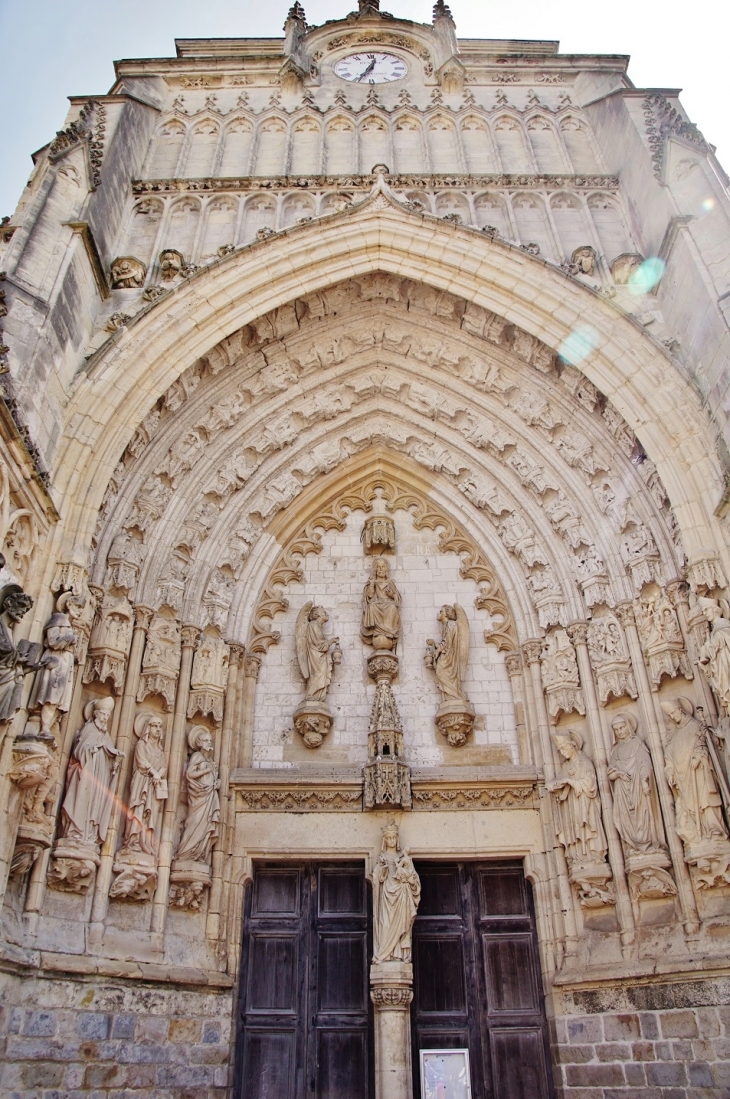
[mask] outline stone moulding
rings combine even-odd
[[[375,174],[359,175],[309,175],[262,177],[208,177],[184,179],[180,178],[133,180],[131,186],[133,195],[169,192],[292,190],[314,190],[322,188],[352,189],[359,188],[370,189],[376,180]],[[388,174],[385,178],[392,188],[414,187],[428,189],[485,188],[562,190],[566,189],[591,190],[618,190],[620,177],[613,175],[490,174],[486,175]]]
[[[362,812],[363,785],[361,776],[336,777],[332,776],[276,775],[241,770],[232,772],[230,784],[235,791],[238,811],[265,812]],[[414,778],[412,786],[413,810],[475,810],[534,809],[538,807],[538,783],[534,772],[528,775],[517,773],[514,778],[450,779]]]

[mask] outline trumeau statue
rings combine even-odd
[[[411,962],[412,929],[421,895],[421,883],[408,851],[401,848],[398,827],[392,820],[384,827],[381,852],[373,873],[374,905],[374,964],[391,961]]]
[[[333,665],[341,662],[341,651],[338,637],[327,638],[323,629],[329,618],[324,608],[308,602],[303,606],[298,615],[296,625],[296,649],[298,662],[301,673],[306,682],[306,692],[305,697],[309,700],[324,701],[331,681]]]
[[[401,597],[396,585],[389,577],[389,563],[384,557],[378,557],[373,560],[371,577],[364,587],[362,599],[362,614],[361,637],[364,643],[370,645],[375,649],[396,651],[401,625],[400,613]]]
[[[433,639],[428,639],[425,659],[427,666],[433,669],[443,701],[452,700],[468,701],[463,685],[467,667],[470,641],[468,620],[462,607],[458,604],[442,606],[437,617],[442,626],[442,639],[437,645]]]
[[[608,777],[612,784],[614,814],[616,826],[628,854],[655,852],[665,848],[658,799],[650,755],[645,743],[638,735],[636,719],[631,714],[619,713],[612,722],[615,742],[608,761]]]
[[[33,607],[33,600],[23,592],[19,585],[9,584],[0,591],[0,722],[11,720],[20,707],[23,679],[27,671],[33,671],[32,650],[28,645],[21,642],[16,646],[13,636],[13,627]]]
[[[188,861],[208,864],[212,846],[218,834],[220,815],[220,801],[218,792],[220,784],[217,766],[213,758],[213,740],[210,731],[205,726],[193,726],[188,734],[188,743],[192,753],[185,769],[184,781],[187,803],[187,812],[180,842],[175,858],[175,862]]]
[[[722,708],[726,714],[730,716],[730,607],[724,599],[720,602],[701,596],[698,601],[703,614],[710,625],[710,636],[702,647],[699,659],[705,670],[709,681],[715,691]]]

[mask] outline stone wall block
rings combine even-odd
[[[566,1082],[568,1086],[597,1087],[608,1087],[623,1086],[625,1082],[624,1066],[620,1064],[586,1064],[584,1065],[570,1065],[566,1067]]]
[[[685,1065],[677,1062],[657,1062],[646,1065],[647,1083],[662,1087],[681,1087],[687,1085],[687,1075]]]
[[[690,1011],[662,1012],[659,1017],[662,1035],[665,1038],[693,1038],[699,1036],[697,1021],[694,1013]]]
[[[654,1013],[648,1012],[641,1012],[639,1016],[642,1037],[649,1039],[655,1039],[659,1037],[659,1026],[657,1017]]]

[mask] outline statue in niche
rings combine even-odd
[[[574,250],[571,257],[570,270],[572,274],[592,276],[596,273],[596,253],[594,247],[585,245]]]
[[[364,643],[370,645],[375,649],[396,652],[401,623],[400,614],[401,597],[396,585],[389,577],[389,565],[387,559],[377,556],[373,561],[371,576],[363,589],[361,637]]]
[[[644,742],[637,734],[637,721],[631,714],[619,713],[612,722],[615,742],[608,761],[608,777],[612,784],[615,823],[628,855],[664,851],[665,847],[659,805],[650,754]]]
[[[167,768],[163,746],[163,721],[156,713],[142,713],[137,716],[134,723],[134,731],[138,739],[134,755],[133,773],[129,797],[123,850],[142,852],[153,856],[157,855],[161,820],[164,803],[168,796],[166,773]]]
[[[673,791],[676,805],[676,830],[688,850],[704,841],[727,841],[727,831],[722,815],[722,803],[706,742],[705,731],[694,715],[694,705],[685,696],[661,703],[662,709],[676,727],[665,750],[667,780]]]
[[[570,880],[578,886],[581,904],[585,907],[592,908],[614,902],[613,888],[609,883],[611,871],[606,861],[607,843],[602,823],[597,778],[594,765],[583,750],[583,737],[575,729],[552,734],[563,762],[557,778],[546,787],[555,796],[558,810],[558,840],[565,850]]]
[[[126,813],[126,822],[123,846],[117,854],[113,867],[116,877],[109,891],[112,898],[127,897],[137,900],[151,899],[157,879],[157,858],[164,803],[168,796],[165,755],[163,748],[163,721],[158,714],[146,712],[137,715],[133,728],[138,739],[134,755],[132,780]]]
[[[109,697],[88,702],[84,709],[85,723],[77,735],[72,750],[67,775],[67,787],[62,809],[62,835],[65,847],[69,842],[81,848],[97,850],[105,840],[113,803],[116,776],[124,753],[115,748],[108,733],[108,723],[114,708],[114,701]]]
[[[66,613],[56,612],[50,618],[45,628],[45,647],[39,663],[39,668],[33,686],[28,706],[31,711],[40,708],[40,738],[53,741],[53,726],[57,722],[59,714],[68,712],[73,691],[74,655],[76,636],[69,617]]]
[[[417,912],[421,891],[420,879],[407,850],[401,848],[398,826],[390,820],[383,830],[381,853],[373,874],[374,900],[374,953],[373,960],[375,964],[392,961],[411,962],[412,928]]]
[[[475,714],[462,684],[466,674],[470,643],[469,622],[463,609],[459,604],[442,606],[437,617],[442,626],[442,639],[437,645],[433,639],[427,639],[426,646],[425,663],[435,674],[442,701],[436,716],[436,725],[454,748],[463,745],[472,731]]]
[[[699,659],[725,713],[730,716],[730,607],[725,600],[719,601],[701,596],[698,601],[703,614],[710,625],[710,634],[708,639],[702,646]]]
[[[324,608],[309,601],[301,609],[297,618],[295,630],[296,650],[299,667],[306,684],[305,699],[297,708],[293,718],[295,727],[308,748],[318,748],[331,729],[333,718],[325,700],[332,676],[333,667],[341,662],[342,656],[338,637],[327,638],[324,628],[329,618]]]
[[[160,274],[162,281],[167,282],[174,281],[182,272],[185,265],[185,261],[183,255],[178,251],[174,249],[166,249],[159,254]]]
[[[34,604],[32,598],[24,593],[18,584],[9,584],[0,590],[0,722],[11,720],[20,707],[23,679],[26,673],[36,668],[37,651],[38,647],[22,641],[16,645],[13,635],[13,628]]]
[[[187,810],[181,838],[174,862],[188,861],[206,864],[209,862],[212,845],[218,834],[220,815],[220,801],[218,792],[220,785],[218,768],[213,758],[213,740],[210,731],[205,726],[195,726],[188,732],[188,743],[192,753],[185,769],[184,781],[187,803]]]
[[[146,273],[146,265],[134,257],[125,256],[116,258],[111,266],[112,289],[118,289],[139,288],[143,286]]]

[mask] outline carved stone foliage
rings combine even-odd
[[[185,797],[187,808],[180,839],[171,870],[170,904],[179,908],[200,909],[205,891],[211,884],[211,857],[212,847],[218,835],[220,818],[219,777],[218,769],[213,757],[213,741],[210,731],[205,726],[193,726],[187,735],[191,753],[184,772]]]
[[[532,808],[537,807],[537,790],[533,780],[514,781],[505,784],[481,782],[458,782],[446,780],[438,782],[429,782],[415,778],[412,785],[414,810],[493,810]]]
[[[426,641],[425,664],[434,671],[442,700],[436,715],[436,725],[452,747],[463,745],[472,731],[475,713],[464,690],[463,683],[467,668],[470,642],[468,620],[464,611],[458,604],[442,606],[437,619],[442,624],[442,637],[438,644],[432,639]]]
[[[676,830],[684,846],[685,861],[695,868],[695,883],[698,888],[705,889],[730,883],[730,841],[722,810],[722,799],[718,785],[718,775],[714,768],[708,743],[709,733],[694,715],[694,707],[686,697],[680,697],[660,703],[668,719],[669,738],[665,748],[666,776],[675,798]]]
[[[638,695],[629,655],[621,627],[615,615],[611,612],[602,616],[593,618],[588,625],[587,642],[591,663],[596,675],[599,699],[605,706],[612,698],[617,699],[626,696],[635,699]]]
[[[90,636],[87,658],[82,681],[87,684],[96,681],[103,683],[110,679],[115,694],[121,694],[123,686],[128,651],[131,642],[134,625],[134,615],[132,605],[124,594],[107,593],[102,598]]]
[[[611,868],[606,860],[608,847],[602,821],[595,767],[583,750],[583,738],[576,730],[553,734],[557,749],[563,761],[554,782],[547,787],[556,799],[558,815],[558,840],[565,850],[570,879],[577,888],[581,905],[588,909],[614,903],[614,897]]]
[[[542,678],[549,714],[554,722],[561,713],[566,714],[573,712],[585,715],[585,704],[580,683],[576,656],[570,639],[564,630],[556,630],[545,639],[541,664]]]
[[[171,712],[173,708],[180,662],[181,646],[180,627],[175,619],[159,614],[153,618],[148,630],[137,696],[137,702],[143,702],[149,695],[158,694],[163,698],[165,709]]]
[[[420,899],[421,889],[420,880],[408,852],[401,847],[398,828],[392,820],[384,827],[381,851],[373,871],[373,927],[374,947],[373,960],[375,964],[391,961],[411,962],[412,929]]]
[[[295,632],[297,658],[301,674],[306,684],[305,698],[294,712],[294,726],[308,748],[319,747],[332,726],[332,714],[325,700],[331,681],[334,665],[341,663],[342,655],[338,637],[326,637],[325,626],[329,618],[323,607],[313,605],[311,601],[304,604],[297,617]]]
[[[681,675],[688,679],[693,679],[693,672],[684,648],[684,643],[677,615],[671,601],[665,592],[655,588],[635,604],[635,613],[640,639],[648,663],[653,690],[658,689],[662,679],[665,675],[671,678]]]
[[[198,714],[204,717],[209,715],[217,725],[222,722],[224,700],[228,674],[229,652],[228,647],[220,636],[214,630],[209,628],[201,635],[193,660],[187,716],[193,718]]]
[[[163,745],[163,721],[157,713],[144,712],[137,715],[134,724],[134,732],[137,739],[134,755],[131,785],[126,807],[126,820],[123,845],[117,854],[113,866],[115,877],[110,890],[110,897],[146,901],[152,898],[157,879],[157,861],[163,811],[168,792],[166,775],[167,767]]]
[[[81,893],[86,891],[91,882],[95,867],[99,865],[99,853],[106,836],[114,801],[117,774],[123,753],[115,748],[108,732],[108,724],[115,704],[110,697],[88,702],[84,709],[85,723],[76,735],[66,777],[66,791],[61,812],[61,830],[54,849],[53,860],[48,880],[54,888]]]

